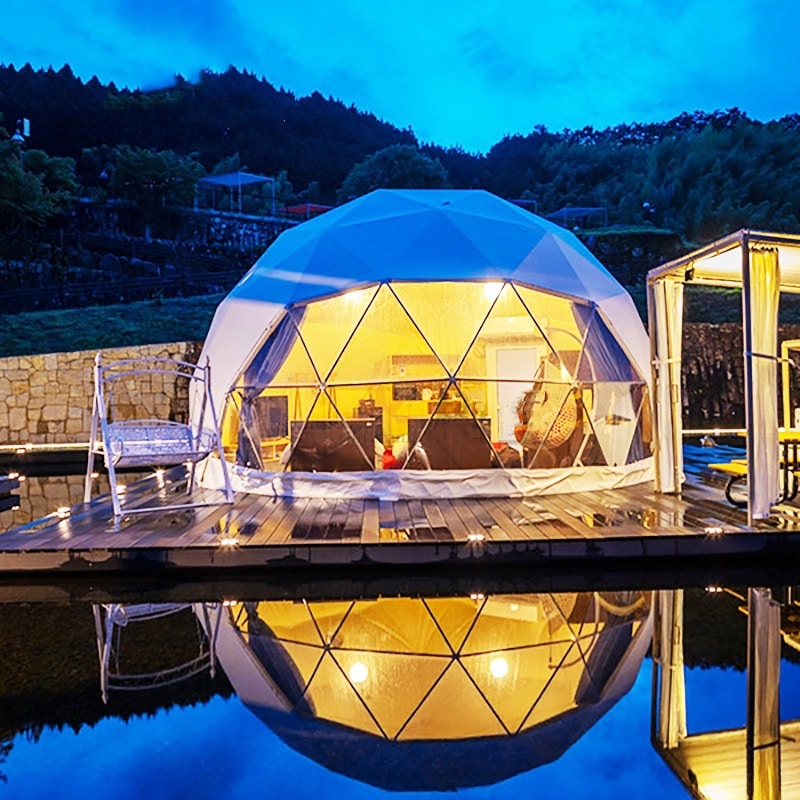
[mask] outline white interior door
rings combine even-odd
[[[496,348],[495,366],[498,379],[497,388],[496,410],[493,416],[497,421],[496,436],[497,440],[517,444],[513,429],[518,423],[517,406],[524,392],[531,388],[538,360],[538,348]]]

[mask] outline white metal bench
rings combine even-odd
[[[147,467],[163,468],[184,464],[190,466],[186,492],[189,496],[194,488],[197,463],[214,453],[220,458],[224,480],[224,503],[233,503],[233,495],[223,451],[218,422],[210,392],[210,367],[169,358],[127,359],[104,363],[99,352],[95,359],[93,408],[84,496],[85,503],[91,499],[92,481],[96,456],[103,456],[108,473],[115,519],[123,513],[116,470]],[[201,400],[194,406],[199,409],[198,418],[188,423],[145,415],[138,417],[134,410],[137,406],[137,388],[149,382],[151,389],[154,376],[174,390],[174,386],[182,380],[187,388],[193,384]],[[166,506],[160,505],[125,508],[125,513],[140,513],[163,510]],[[205,501],[173,504],[167,508],[188,508],[209,504]],[[131,418],[120,418],[123,408]],[[127,402],[119,402],[122,394]]]

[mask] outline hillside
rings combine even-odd
[[[742,227],[786,231],[800,230],[800,114],[764,123],[752,120],[739,110],[686,112],[666,122],[641,124],[634,122],[602,130],[590,128],[552,132],[539,124],[527,134],[506,137],[481,155],[418,141],[411,130],[400,130],[368,113],[318,93],[301,98],[252,74],[231,69],[220,75],[205,71],[194,84],[177,76],[173,87],[150,92],[121,90],[93,79],[84,84],[68,69],[37,71],[29,67],[0,66],[0,108],[6,129],[20,116],[32,121],[28,147],[75,159],[78,182],[85,193],[102,185],[103,160],[122,145],[156,151],[173,151],[181,157],[196,159],[207,173],[224,161],[267,176],[284,174],[297,200],[333,203],[349,171],[368,155],[394,144],[414,145],[443,166],[454,188],[484,188],[505,198],[526,198],[541,216],[575,207],[601,211],[604,226],[648,224],[676,233],[688,245],[706,243]]]

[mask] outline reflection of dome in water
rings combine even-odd
[[[475,601],[467,598],[388,598],[375,601],[242,603],[226,609],[218,646],[220,661],[241,699],[291,747],[333,770],[370,784],[398,790],[447,789],[493,783],[556,759],[602,716],[632,685],[649,642],[649,599],[641,593],[495,596]]]

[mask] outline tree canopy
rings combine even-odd
[[[177,76],[172,87],[149,92],[121,90],[93,79],[83,84],[68,68],[35,71],[27,65],[0,67],[0,111],[6,119],[31,118],[31,146],[54,157],[80,159],[79,178],[84,196],[103,197],[110,184],[108,167],[118,149],[172,153],[174,159],[190,159],[208,173],[221,163],[246,165],[249,171],[276,178],[275,190],[282,201],[332,203],[381,186],[452,186],[456,188],[484,188],[502,197],[534,199],[539,214],[546,215],[571,206],[604,208],[609,226],[637,224],[675,231],[687,244],[700,245],[744,226],[794,232],[800,229],[800,114],[766,122],[754,121],[738,109],[687,112],[665,122],[626,124],[600,130],[591,127],[553,132],[538,124],[529,133],[505,137],[484,154],[420,143],[411,130],[397,128],[365,112],[317,92],[302,98],[252,75],[232,68],[219,75],[205,70],[194,83]],[[11,165],[2,177],[7,218],[9,186],[35,207],[37,188]],[[271,204],[271,185],[248,199],[248,208],[265,209]]]
[[[70,206],[78,187],[75,177],[75,161],[70,158],[49,157],[42,149],[25,152],[24,145],[11,140],[4,128],[0,128],[0,234],[12,235],[24,224],[42,225],[49,217],[62,212]]]
[[[415,146],[398,144],[389,146],[369,156],[354,166],[345,178],[338,198],[345,201],[353,197],[357,197],[379,188],[446,188],[450,186],[446,170],[438,160],[423,153]]]

